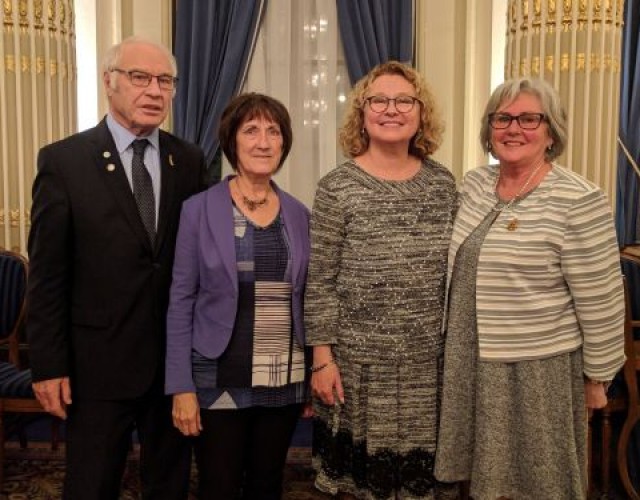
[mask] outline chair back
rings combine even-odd
[[[640,394],[638,386],[638,377],[640,373],[640,340],[634,336],[635,330],[640,328],[640,319],[634,318],[632,309],[633,293],[625,283],[626,304],[625,327],[625,353],[627,358],[623,368],[624,379],[628,392],[628,403],[627,416],[620,431],[617,455],[619,476],[629,499],[640,500],[640,489],[633,483],[631,471],[637,471],[640,460],[636,453],[630,450],[636,450],[639,442],[633,432],[640,420]],[[621,255],[622,263],[632,263],[635,268],[629,268],[629,274],[634,273],[636,287],[638,287],[638,276],[640,269],[640,244],[623,248]]]
[[[638,384],[636,373],[638,369],[640,360],[637,346],[640,341],[634,339],[634,330],[640,327],[640,320],[633,319],[632,304],[632,296],[626,279],[624,280],[625,296],[625,307],[624,348],[626,357],[626,361],[623,370],[631,403],[637,402],[639,397]]]
[[[14,252],[4,250],[0,250],[0,339],[5,339],[13,333],[21,318],[24,313],[26,292],[27,276],[27,263],[25,258]]]
[[[16,352],[11,354],[17,355],[17,348],[18,344],[17,335],[25,314],[26,304],[27,271],[28,267],[26,259],[18,253],[0,249],[0,342],[10,342],[10,352],[15,348]],[[17,363],[17,359],[11,361]]]

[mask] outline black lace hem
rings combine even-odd
[[[373,455],[368,455],[366,440],[354,442],[351,433],[343,429],[334,434],[324,421],[315,417],[313,429],[313,456],[320,458],[322,470],[330,479],[337,480],[345,476],[351,476],[356,487],[370,491],[376,497],[387,498],[394,492],[403,490],[415,496],[425,496],[434,488],[436,481],[433,475],[435,455],[423,449],[417,448],[401,454],[389,449],[381,449]]]

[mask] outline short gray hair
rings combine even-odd
[[[545,152],[545,159],[550,162],[561,155],[567,146],[567,117],[558,93],[549,83],[542,79],[521,78],[508,80],[497,87],[492,94],[486,106],[482,119],[480,134],[481,145],[486,154],[490,152],[491,128],[489,122],[489,115],[497,111],[500,107],[513,101],[523,92],[537,97],[540,101],[542,109],[548,124],[549,132],[553,143]]]
[[[153,46],[165,54],[172,68],[172,76],[177,76],[177,65],[175,57],[167,47],[154,41],[137,36],[132,36],[125,39],[119,43],[114,45],[108,49],[102,61],[102,69],[103,73],[107,73],[119,65],[122,54],[122,50],[124,46],[129,45],[141,44]]]

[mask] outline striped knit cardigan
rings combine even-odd
[[[525,198],[499,215],[484,240],[478,261],[476,301],[480,359],[484,361],[509,362],[546,358],[583,347],[584,373],[593,380],[611,380],[624,361],[623,343],[624,307],[618,248],[611,212],[604,194],[598,187],[565,168],[555,165],[538,187]],[[496,204],[494,188],[498,171],[497,166],[484,166],[469,172],[463,182],[460,207],[455,223],[449,255],[449,281],[459,246]]]

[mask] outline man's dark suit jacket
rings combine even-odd
[[[64,376],[71,376],[72,397],[109,400],[139,397],[153,387],[162,390],[164,366],[166,314],[179,215],[182,201],[203,188],[201,183],[204,158],[201,149],[160,130],[161,191],[156,243],[153,249],[147,236],[113,139],[104,120],[97,127],[44,147],[38,156],[38,171],[33,188],[32,226],[29,238],[30,265],[27,328],[34,382]]]

